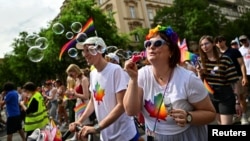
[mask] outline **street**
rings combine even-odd
[[[0,141],[6,141],[7,139],[6,131],[4,130],[0,130]],[[13,139],[11,140],[16,141],[21,141],[21,138],[18,133],[14,133],[16,134],[13,134]],[[248,102],[248,110],[247,115],[249,118],[250,120],[250,102]],[[68,127],[66,126],[64,126],[66,127],[61,130],[62,134],[62,135],[67,131]],[[94,137],[93,141],[98,141],[98,136],[99,135],[95,136]],[[240,125],[240,120],[237,120],[235,123],[235,125]],[[139,129],[139,131],[141,134],[142,135],[144,134],[143,130]],[[72,133],[68,138],[70,138],[74,135]],[[4,112],[1,113],[3,117],[5,114]],[[4,119],[6,118],[5,116]]]

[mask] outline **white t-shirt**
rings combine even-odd
[[[113,109],[116,105],[117,104],[116,97],[116,93],[122,90],[128,89],[127,88],[128,80],[124,70],[118,65],[112,63],[108,63],[104,69],[100,72],[96,72],[98,71],[96,69],[91,71],[90,76],[90,87],[91,95],[93,96],[94,102],[95,111],[97,119],[99,122],[103,120]],[[136,128],[133,120],[127,115],[126,116],[125,111],[120,117],[109,126],[101,131],[101,140],[104,141],[127,141],[133,138],[136,134]]]
[[[193,108],[190,103],[194,103],[200,101],[205,98],[208,94],[202,82],[194,73],[179,66],[176,67],[173,71],[172,77],[167,87],[167,88],[164,96],[164,92],[166,86],[162,86],[158,84],[154,77],[151,64],[143,67],[139,70],[138,81],[138,85],[142,88],[144,93],[143,96],[143,104],[142,108],[143,108],[142,112],[144,116],[145,120],[146,128],[153,132],[155,126],[155,133],[166,135],[172,135],[180,133],[187,129],[189,126],[182,127],[178,126],[171,116],[168,116],[166,104],[166,99],[169,98],[172,104],[173,109],[183,109],[192,112]],[[162,105],[160,109],[159,111],[159,105]],[[162,101],[163,95],[164,97],[164,101]],[[165,102],[163,106],[163,102]],[[158,120],[157,123],[156,119]]]
[[[247,75],[250,75],[250,47],[241,46],[239,49],[239,50],[241,53],[243,57],[244,61],[246,67]]]

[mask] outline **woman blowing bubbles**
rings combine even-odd
[[[148,139],[153,139],[159,141],[166,141],[164,140],[173,141],[204,141],[208,140],[207,126],[206,125],[215,119],[215,110],[212,104],[201,80],[192,72],[177,65],[180,61],[180,52],[177,43],[177,34],[169,27],[158,26],[155,28],[150,30],[148,35],[144,44],[147,54],[147,58],[150,63],[150,65],[145,66],[138,70],[134,62],[131,60],[126,61],[124,68],[128,73],[130,77],[130,79],[124,99],[124,105],[126,113],[131,116],[138,115],[139,112],[142,112],[145,118],[146,132]],[[168,103],[170,99],[171,104]]]

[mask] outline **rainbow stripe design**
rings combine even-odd
[[[206,80],[207,79],[204,79],[204,83],[203,81],[206,91],[207,90],[209,94],[214,94],[214,91],[210,86]]]
[[[87,105],[86,103],[82,103],[80,104],[74,108],[75,113],[78,115],[82,114],[85,110]]]
[[[194,64],[195,64],[196,60],[197,62],[198,57],[199,56],[186,50],[181,50],[181,62],[183,62],[189,60]]]
[[[188,52],[188,48],[186,42],[186,40],[185,37],[181,43],[179,38],[178,41],[178,46],[181,52],[181,60],[182,64],[183,62],[188,60],[192,62],[194,64],[195,64],[198,58],[198,55],[195,54],[190,52],[189,50]]]
[[[163,97],[162,93],[159,93],[158,95],[154,97],[154,103],[153,103],[149,100],[145,100],[145,104],[144,106],[146,110],[147,110],[150,116],[151,117],[155,117],[153,118],[159,119],[166,120],[166,118],[168,114],[167,108],[165,107],[164,102],[162,102]]]
[[[63,53],[71,47],[75,46],[77,42],[76,40],[76,36],[73,37],[75,38],[73,38],[65,44],[63,46],[61,49],[59,56],[59,60],[60,62],[63,54]],[[95,29],[94,26],[93,18],[92,17],[88,19],[86,23],[82,28],[80,32],[81,33],[93,31]]]

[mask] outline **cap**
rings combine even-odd
[[[52,80],[47,80],[45,83],[45,85],[49,86],[47,85],[52,85],[53,84]]]
[[[82,48],[83,50],[83,46],[87,44],[93,44],[98,45],[104,48],[106,48],[106,45],[103,39],[99,37],[91,37],[87,38],[84,42],[79,42],[76,44],[76,48],[81,50]]]
[[[110,53],[106,56],[108,57],[115,60],[118,64],[119,62],[119,57],[114,53]]]
[[[236,40],[232,40],[231,43],[232,44],[237,44],[237,41]]]
[[[245,35],[241,35],[239,38],[239,40],[242,40],[247,39],[247,36]]]

